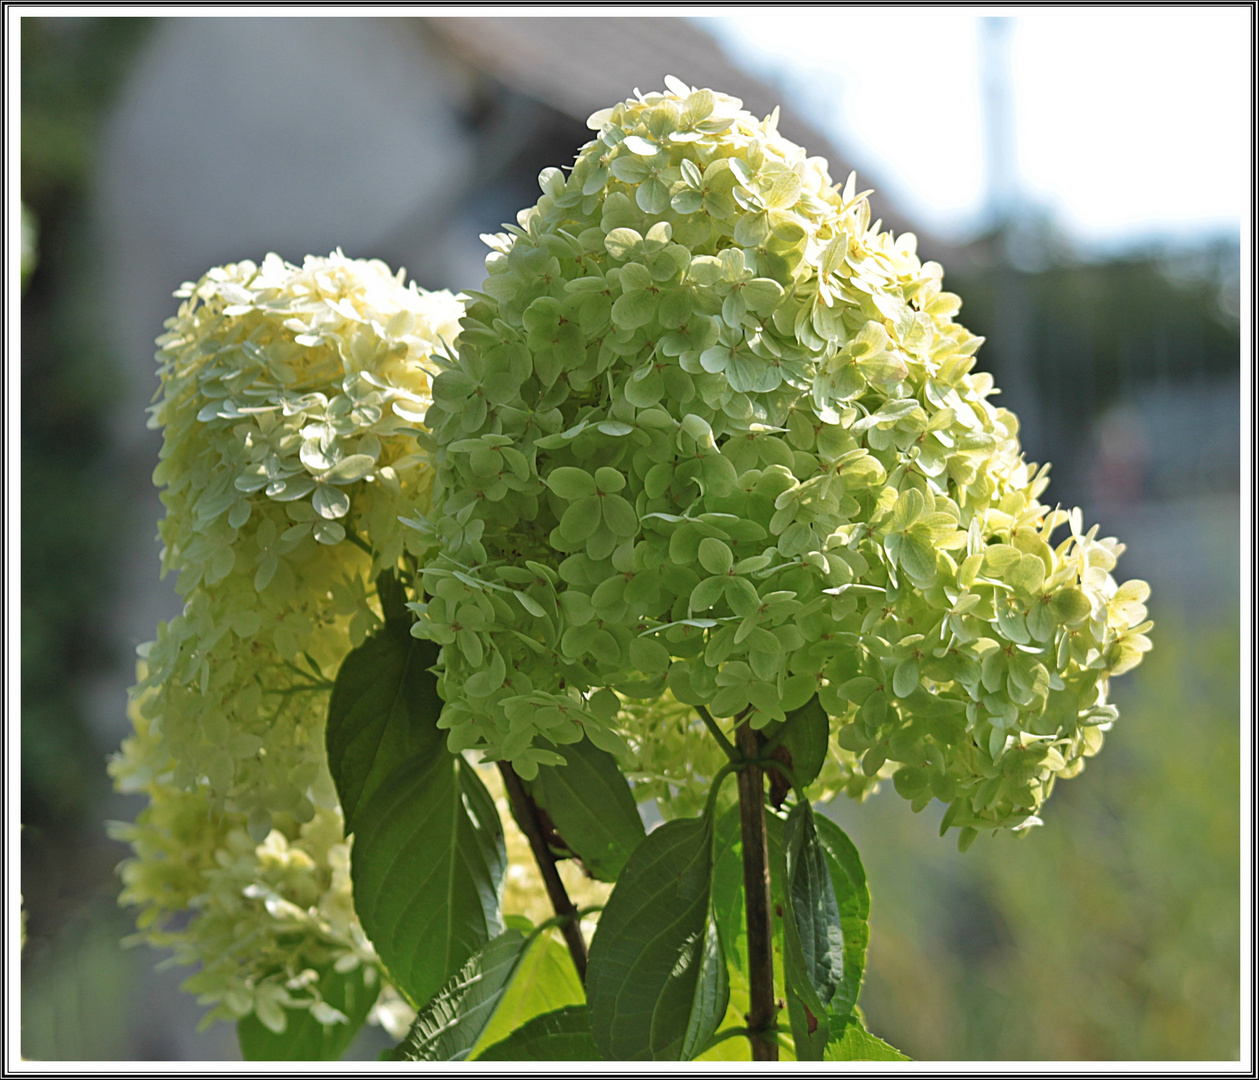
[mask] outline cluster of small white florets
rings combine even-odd
[[[335,1021],[307,973],[333,963],[342,971],[376,959],[354,916],[342,817],[326,761],[323,736],[329,688],[341,661],[382,619],[371,584],[378,573],[413,564],[422,544],[397,519],[426,510],[431,471],[418,442],[436,355],[456,338],[462,304],[448,293],[424,293],[381,264],[334,255],[295,267],[276,257],[217,268],[175,294],[185,299],[158,342],[161,385],[150,423],[165,433],[155,482],[164,486],[163,569],[176,571],[184,608],[144,647],[131,709],[135,731],[111,767],[119,788],[146,793],[151,801],[134,824],[118,828],[136,854],[124,867],[124,901],[141,906],[139,925],[149,942],[173,948],[180,962],[203,964],[189,985],[224,1018],[254,1013],[272,1029],[284,1026],[284,1006],[306,1006]],[[194,912],[184,929],[168,929],[175,912]]]

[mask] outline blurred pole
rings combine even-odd
[[[1010,43],[1015,21],[1007,17],[984,17],[979,20],[982,81],[986,198],[986,209],[991,228],[1005,230],[1012,224],[1016,213],[1018,198],[1014,108],[1010,72]]]
[[[985,151],[986,213],[994,243],[992,272],[995,303],[995,319],[990,347],[992,374],[1002,393],[996,404],[1016,412],[1020,419],[1021,438],[1032,460],[1040,460],[1046,447],[1042,444],[1042,425],[1032,369],[1030,342],[1030,310],[1025,269],[1034,256],[1024,245],[1037,243],[1024,227],[1024,207],[1018,178],[1015,105],[1010,67],[1010,46],[1016,20],[1005,17],[982,17],[979,21]]]

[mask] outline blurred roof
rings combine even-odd
[[[513,17],[429,17],[423,22],[462,60],[514,90],[583,123],[593,112],[625,99],[636,88],[649,91],[663,88],[665,75],[673,75],[691,85],[711,88],[739,97],[750,112],[765,117],[780,101],[782,92],[743,69],[723,52],[717,41],[692,19],[681,17]],[[825,135],[794,113],[785,110],[778,128],[787,138],[828,160],[832,179],[842,184],[853,166]],[[895,233],[914,231],[927,258],[940,258],[943,246],[876,194],[873,214]]]

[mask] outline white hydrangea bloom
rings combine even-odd
[[[188,982],[217,1017],[236,1019],[253,1012],[273,1030],[284,1025],[284,1007],[311,1007],[322,1020],[338,1020],[306,973],[333,963],[342,971],[377,961],[354,915],[342,816],[326,762],[323,731],[331,682],[344,656],[382,622],[372,583],[383,570],[414,574],[424,542],[398,519],[426,512],[431,472],[419,442],[437,356],[456,338],[462,302],[447,292],[426,293],[376,261],[349,260],[339,252],[294,267],[275,256],[214,269],[176,294],[185,300],[158,342],[161,385],[150,420],[165,436],[155,482],[164,486],[163,571],[176,571],[185,609],[144,646],[131,711],[136,731],[110,767],[119,789],[146,792],[151,801],[135,823],[116,830],[136,851],[123,868],[124,902],[138,904],[141,936],[203,969]],[[182,929],[171,929],[183,910],[193,915]]]

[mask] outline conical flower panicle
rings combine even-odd
[[[302,973],[336,963],[340,971],[376,961],[353,913],[342,819],[323,748],[329,689],[341,660],[382,621],[372,586],[375,576],[423,553],[424,540],[398,520],[427,510],[432,472],[419,442],[437,355],[456,339],[461,303],[448,293],[424,293],[379,263],[348,259],[339,253],[294,267],[275,257],[217,268],[177,292],[184,302],[158,342],[161,386],[151,413],[165,440],[154,482],[164,486],[163,570],[175,572],[185,608],[144,647],[131,709],[136,732],[110,767],[118,786],[150,797],[136,824],[120,827],[136,854],[123,868],[124,901],[141,906],[139,925],[150,942],[173,948],[180,962],[203,964],[189,984],[220,1017],[237,1018],[254,1011],[268,1027],[283,1027],[285,1004],[319,1008],[318,988]],[[173,914],[192,908],[195,915],[182,929],[169,929]]]
[[[935,797],[949,803],[947,823],[965,829],[1029,825],[1057,777],[1076,773],[1117,714],[1106,698],[1107,678],[1137,663],[1147,646],[1143,582],[1118,585],[1110,574],[1122,546],[1039,500],[1048,478],[1021,458],[1015,416],[991,403],[992,377],[973,368],[981,340],[953,320],[961,301],[943,289],[941,266],[917,258],[914,237],[881,232],[853,178],[834,185],[821,158],[811,157],[730,97],[669,80],[667,92],[644,94],[591,117],[596,134],[568,171],[544,170],[539,202],[491,242],[487,279],[466,310],[457,361],[435,378],[428,422],[438,450],[432,521],[443,552],[423,572],[428,604],[414,631],[441,643],[449,746],[510,760],[525,777],[581,736],[643,764],[649,732],[678,726],[651,720],[660,694],[762,727],[818,696],[833,724],[832,782],[859,794],[875,775],[889,775],[917,808]]]

